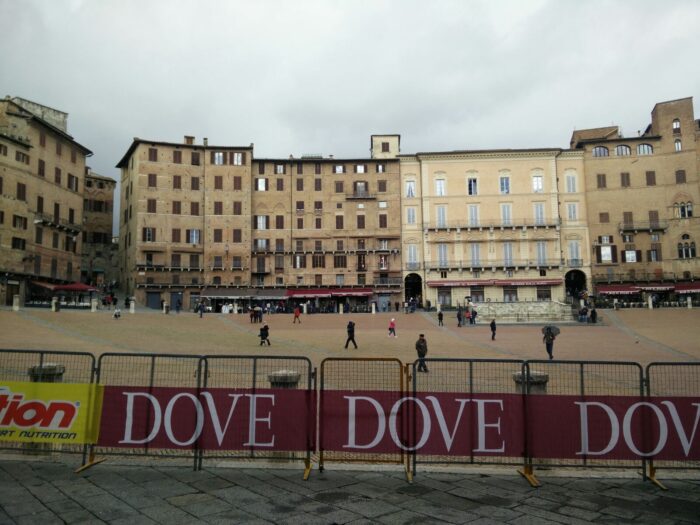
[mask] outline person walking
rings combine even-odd
[[[297,323],[298,321],[301,325],[301,318],[300,320],[301,311],[300,307],[297,305],[294,310],[294,315],[293,324]]]
[[[477,319],[477,312],[476,308],[472,307],[472,313],[471,320],[472,324],[476,325]]]
[[[355,324],[353,321],[349,321],[347,327],[347,339],[345,343],[345,349],[347,349],[350,342],[354,343],[353,344],[355,349],[359,348],[358,347],[357,344],[355,340]]]
[[[388,336],[391,337],[392,335],[396,338],[397,337],[395,327],[396,329],[396,323],[394,318],[392,318],[389,324],[388,331]]]
[[[203,314],[205,310],[205,306],[203,302],[200,302],[198,306],[199,316],[201,319],[203,316]]]
[[[264,324],[260,329],[259,335],[260,339],[260,346],[264,346],[266,342],[269,347],[271,344],[269,340],[269,328],[267,324]]]
[[[552,360],[553,358],[553,344],[556,336],[551,329],[551,327],[547,327],[544,332],[543,341],[546,346],[546,350],[549,356],[549,359]]]
[[[176,313],[179,314],[182,307],[182,302],[179,298],[176,302]]]
[[[457,316],[458,327],[461,327],[462,325],[462,317],[463,319],[462,312],[461,308],[462,307],[458,308],[456,316]]]
[[[496,332],[497,328],[495,319],[492,319],[492,320],[489,326],[490,326],[491,332],[491,340],[495,340]]]
[[[415,346],[417,352],[419,363],[418,362],[417,372],[423,372],[428,373],[428,369],[425,362],[425,356],[427,355],[428,349],[427,342],[425,338],[424,334],[419,334],[419,339],[416,341]]]
[[[438,321],[438,325],[440,326],[444,326],[443,321],[444,316],[442,311],[439,311],[437,315]]]

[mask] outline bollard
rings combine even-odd
[[[31,382],[54,383],[62,383],[65,370],[65,366],[55,363],[46,362],[42,364],[29,367],[27,372]],[[55,445],[52,443],[43,443],[28,442],[22,444],[23,452],[27,454],[49,454],[55,449],[59,449],[61,445]]]
[[[136,313],[135,312],[135,300],[133,299],[129,301],[129,312],[132,314]]]
[[[279,370],[268,375],[268,379],[272,388],[297,389],[301,375],[300,373],[292,370],[286,370]]]
[[[60,311],[60,307],[59,298],[57,297],[53,297],[52,300],[51,304],[51,308],[53,312],[58,312]]]
[[[96,298],[92,298],[94,299],[91,299],[91,312],[97,312],[98,305],[98,301]]]
[[[165,314],[169,314],[169,309],[170,311],[169,304],[166,302],[164,302],[163,305],[163,313]]]
[[[531,370],[529,373],[529,381],[525,382],[525,377],[523,372],[517,372],[513,374],[513,379],[515,383],[515,389],[516,393],[523,393],[523,383],[527,384],[527,394],[547,394],[547,385],[549,377],[546,373]]]
[[[237,302],[234,302],[233,305],[233,312],[234,314],[238,314],[238,306]]]
[[[690,295],[686,298],[686,300],[688,309],[692,309],[692,299]]]
[[[372,314],[376,314],[376,303],[372,302],[371,305],[371,312]]]
[[[18,294],[14,294],[13,297],[12,310],[15,311],[19,311],[20,309],[20,297]]]

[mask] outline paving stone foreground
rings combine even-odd
[[[188,524],[357,524],[368,523],[409,524],[416,523],[524,524],[583,523],[690,524],[700,522],[700,480],[678,479],[667,480],[668,492],[636,477],[556,477],[545,472],[539,475],[542,487],[532,488],[512,470],[493,471],[488,473],[420,472],[411,485],[406,482],[401,472],[380,470],[315,470],[308,481],[302,481],[301,469],[207,468],[199,472],[185,466],[123,465],[103,463],[79,474],[73,472],[74,464],[0,460],[0,524],[102,523],[131,525],[161,523],[169,525]]]

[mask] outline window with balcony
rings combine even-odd
[[[468,205],[468,222],[470,227],[478,227],[480,223],[479,218],[479,205]]]
[[[513,266],[513,243],[509,241],[503,243],[503,258],[505,266]]]
[[[470,243],[470,261],[472,267],[477,267],[481,265],[480,258],[480,244],[476,243]]]
[[[439,267],[447,267],[448,263],[448,245],[445,243],[439,243],[437,246],[438,263]]]
[[[436,208],[436,226],[439,228],[443,228],[447,227],[447,206],[443,205],[437,205]]]
[[[501,225],[508,226],[512,225],[512,205],[509,203],[500,203],[501,221]]]
[[[538,203],[533,203],[534,221],[536,226],[545,225],[545,203],[541,202],[536,202]]]

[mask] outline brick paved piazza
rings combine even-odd
[[[305,355],[317,366],[324,357],[352,356],[363,357],[397,357],[406,363],[415,359],[414,343],[419,333],[425,333],[429,344],[429,357],[542,359],[546,357],[539,324],[498,325],[496,341],[491,342],[487,319],[481,319],[477,326],[457,328],[454,313],[445,312],[445,327],[438,327],[436,313],[326,314],[304,315],[302,324],[292,324],[292,315],[280,314],[266,316],[264,320],[270,327],[272,347],[260,347],[257,336],[259,325],[250,323],[247,315],[206,314],[202,319],[194,313],[164,314],[150,310],[139,310],[134,314],[124,313],[121,319],[113,320],[109,311],[97,312],[66,310],[57,313],[39,309],[26,309],[16,312],[0,309],[0,345],[4,348],[88,351],[98,355],[104,352],[129,352],[191,354],[286,355]],[[563,324],[555,345],[555,358],[563,360],[609,360],[634,361],[644,364],[654,361],[700,361],[700,309],[676,309],[601,311],[602,323],[597,325]],[[349,319],[355,321],[358,350],[344,350],[345,327]],[[396,317],[398,338],[388,338],[387,329],[391,317]]]

